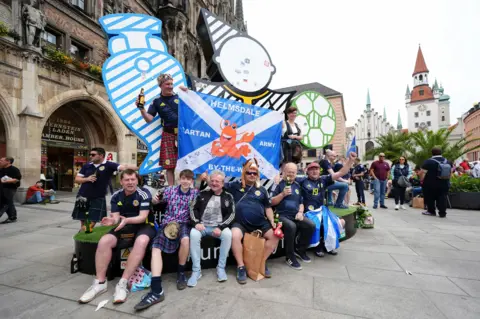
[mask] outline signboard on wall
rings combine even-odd
[[[64,147],[72,147],[72,144],[81,145],[86,145],[86,140],[82,128],[76,125],[74,121],[63,116],[61,117],[54,114],[47,122],[44,127],[42,133],[42,140],[47,141],[49,145],[53,146]]]
[[[137,152],[142,153],[148,153],[148,147],[139,139],[137,139]]]
[[[106,151],[106,160],[109,161],[116,162],[117,164],[118,160],[118,157],[117,152],[110,151]]]

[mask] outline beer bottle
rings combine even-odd
[[[89,217],[89,213],[88,210],[85,214],[86,219],[85,219],[84,223],[85,227],[85,233],[92,233],[91,224]]]
[[[140,94],[138,96],[138,103],[137,107],[141,109],[144,108],[145,100],[144,92],[144,88],[141,88]]]

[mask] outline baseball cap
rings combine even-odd
[[[314,162],[310,163],[307,167],[307,171],[313,168],[320,168],[320,166],[317,162]]]

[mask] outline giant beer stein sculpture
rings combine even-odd
[[[140,14],[114,14],[101,17],[100,22],[102,27],[109,37],[108,45],[110,56],[103,65],[102,72],[103,78],[110,101],[117,114],[129,129],[148,146],[148,155],[140,168],[140,175],[148,174],[160,170],[159,160],[162,131],[161,121],[158,114],[150,124],[145,122],[135,104],[138,95],[142,88],[144,89],[145,107],[148,107],[155,97],[159,96],[160,92],[156,78],[161,74],[168,73],[173,77],[175,91],[181,85],[186,86],[186,78],[181,64],[172,56],[168,52],[165,44],[161,37],[162,22],[154,17]]]

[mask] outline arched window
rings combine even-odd
[[[420,81],[423,81],[423,75],[420,75],[419,78]]]
[[[195,60],[197,64],[197,77],[200,78],[202,77],[202,62],[201,57],[199,53],[197,53]]]
[[[368,141],[367,143],[366,141],[365,148],[365,153],[366,153],[370,150],[374,148],[374,143],[372,141]],[[372,155],[366,157],[366,160],[373,160],[374,156]]]

